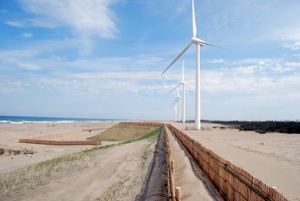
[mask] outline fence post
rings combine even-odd
[[[172,201],[175,201],[176,196],[175,195],[175,180],[174,165],[174,160],[171,160],[171,164],[170,173],[172,176],[171,175],[171,180],[172,186],[171,184],[172,190],[171,189],[172,196]]]
[[[176,201],[181,201],[181,188],[180,187],[176,187],[175,194]]]

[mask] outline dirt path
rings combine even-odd
[[[142,184],[144,181],[148,165],[150,162],[153,152],[154,146],[149,149],[149,142],[145,140],[137,142],[118,146],[104,150],[98,151],[87,163],[88,167],[84,167],[73,171],[70,173],[58,173],[45,185],[40,186],[32,190],[28,190],[18,197],[11,198],[5,200],[51,200],[55,201],[60,200],[114,200],[134,200],[135,196],[140,192]]]

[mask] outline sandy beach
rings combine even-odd
[[[97,128],[106,129],[118,123],[115,122],[106,122],[104,123],[36,123],[14,124],[10,124],[4,123],[0,124],[0,148],[7,150],[20,150],[18,151],[28,150],[30,154],[22,154],[14,155],[14,153],[9,154],[5,153],[0,156],[0,173],[8,172],[17,169],[24,167],[31,164],[37,163],[41,161],[47,160],[65,154],[86,149],[93,147],[88,145],[81,146],[81,145],[68,146],[44,145],[31,144],[19,143],[19,139],[24,138],[33,138],[37,137],[50,136],[56,134],[63,134],[81,131],[85,129]],[[81,134],[69,136],[62,138],[54,138],[50,140],[86,140],[86,138],[91,137],[104,130],[98,130],[91,132],[84,132]],[[107,142],[103,142],[103,146],[107,144]]]
[[[146,139],[133,143],[121,145],[108,149],[100,150],[91,155],[86,157],[78,163],[73,163],[65,165],[58,173],[51,173],[50,178],[42,179],[41,184],[36,185],[34,188],[24,189],[17,193],[2,199],[7,200],[93,200],[113,200],[117,199],[126,200],[134,200],[137,194],[139,194],[147,173],[148,166],[153,156],[155,142],[149,143]],[[114,122],[106,122],[104,123],[70,123],[50,124],[0,124],[1,148],[16,150],[30,150],[31,154],[10,155],[7,153],[1,155],[0,160],[1,173],[8,173],[14,170],[21,169],[29,165],[67,154],[91,148],[96,146],[85,146],[81,145],[69,146],[26,144],[18,143],[18,138],[28,138],[82,131],[86,129],[102,129],[75,135],[63,138],[63,140],[84,140],[88,137],[93,136],[105,129],[117,124]],[[119,142],[104,142],[102,146],[110,144],[115,144]]]
[[[78,167],[70,173],[64,172],[55,175],[49,180],[33,189],[22,191],[15,197],[5,198],[5,200],[93,200],[112,200],[116,198],[123,200],[132,200],[140,192],[155,146],[152,144],[145,162],[143,162],[143,155],[148,145],[148,141],[139,141],[131,144],[127,144],[100,151],[84,160],[86,165]],[[202,123],[204,130],[200,131],[189,130],[194,124],[187,124],[168,122],[216,153],[225,159],[231,161],[236,165],[241,167],[268,185],[276,188],[290,200],[300,200],[300,194],[299,190],[300,180],[300,135],[272,133],[268,134],[260,134],[253,132],[243,132],[233,129],[220,129],[217,124]],[[117,124],[116,122],[106,122],[102,123],[71,123],[49,124],[39,123],[13,124],[0,124],[0,148],[7,150],[20,150],[22,154],[14,155],[7,152],[0,156],[0,175],[43,161],[67,154],[95,147],[90,145],[80,145],[68,146],[28,144],[18,143],[19,138],[29,138],[79,132],[86,129],[100,129],[89,132],[85,132],[52,140],[83,140]],[[190,163],[174,138],[171,136],[171,144],[175,154],[175,168],[177,184],[183,188],[183,195],[186,200],[194,200],[200,198],[204,200],[214,200],[207,188],[194,174]],[[104,145],[117,142],[103,142]],[[141,163],[145,164],[141,170]]]

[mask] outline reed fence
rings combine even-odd
[[[64,137],[69,136],[79,135],[82,134],[87,133],[90,131],[88,130],[84,130],[82,131],[69,133],[61,134],[57,134],[44,136],[29,138],[28,139],[42,140],[49,139]]]
[[[169,136],[168,128],[165,126],[163,127],[165,134],[165,140],[167,148],[168,164],[167,163],[168,169],[168,175],[169,191],[170,193],[169,197],[170,197],[172,201],[175,201],[175,182],[174,165],[174,161],[172,159],[172,151],[170,143]]]
[[[239,201],[247,200],[256,201],[264,200],[275,201],[287,201],[287,199],[274,188],[268,186],[258,179],[249,174],[248,172],[224,159],[219,156],[212,151],[208,149],[203,146],[198,142],[194,140],[173,126],[172,125],[168,125],[169,128],[187,149],[198,163],[200,167],[219,191],[223,197],[227,200],[234,201],[238,200]]]
[[[145,126],[151,126],[162,127],[166,125],[169,125],[167,124],[155,122],[146,122],[140,121],[142,122],[119,122],[120,125],[130,125]]]
[[[28,143],[37,144],[54,145],[93,145],[98,146],[96,145],[101,145],[101,141],[59,141],[47,140],[31,139],[19,139],[19,143]]]

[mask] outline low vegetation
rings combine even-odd
[[[141,140],[149,140],[151,143],[157,140],[157,139],[162,128],[157,128],[148,133],[138,137],[134,139],[128,140],[122,143],[96,147],[89,149],[55,158],[50,160],[44,161],[37,164],[28,166],[24,168],[0,175],[0,199],[4,198],[10,195],[17,194],[23,189],[34,188],[40,185],[47,183],[51,179],[51,175],[55,173],[63,172],[67,174],[71,174],[74,170],[75,171],[88,167],[88,164],[96,157],[93,157],[98,151],[124,144],[135,142]]]
[[[297,134],[295,133],[300,134],[300,123],[298,122],[281,122],[271,121],[268,121],[264,122],[252,122],[244,123],[239,126],[239,130],[244,131],[255,131],[262,134],[268,132],[273,132],[284,133],[293,134],[291,133]]]
[[[116,125],[92,137],[88,138],[88,140],[99,141],[120,141],[133,140],[141,137],[148,133],[149,133],[158,128],[159,127],[147,126],[127,125]]]
[[[233,128],[239,129],[241,131],[254,131],[263,134],[269,132],[274,132],[292,134],[300,134],[300,122],[290,121],[210,121],[208,122],[221,124],[229,126]]]

